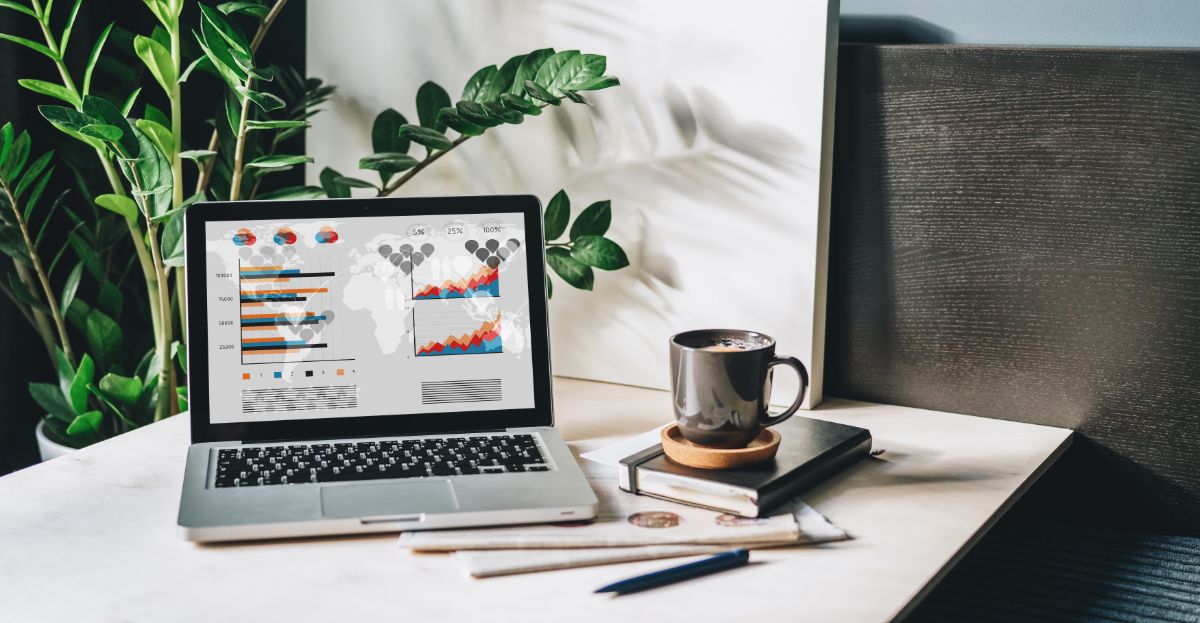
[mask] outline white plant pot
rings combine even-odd
[[[44,432],[44,421],[39,421],[35,430],[40,455],[42,462],[47,461],[76,451],[76,449],[65,445],[60,444],[48,438]]]

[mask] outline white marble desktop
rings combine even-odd
[[[643,593],[618,597],[592,595],[592,590],[607,582],[671,565],[674,561],[654,561],[478,580],[469,579],[448,555],[412,555],[397,548],[394,534],[199,547],[183,541],[175,524],[188,436],[187,417],[176,417],[58,459],[0,478],[0,604],[6,621],[20,622],[361,621],[365,620],[456,621],[683,621],[690,622],[744,620],[887,621],[902,617],[1070,444],[1069,430],[898,407],[831,399],[807,415],[869,428],[884,454],[856,465],[805,496],[807,501],[855,536],[855,540],[813,547],[753,552],[750,566]],[[656,426],[671,416],[666,392],[575,380],[556,379],[557,424],[576,452],[588,451]]]

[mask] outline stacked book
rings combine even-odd
[[[447,530],[403,533],[399,540],[400,547],[414,551],[453,552],[456,559],[472,577],[486,577],[645,560],[709,554],[737,547],[754,548],[790,546],[830,542],[849,538],[847,534],[801,500],[795,498],[760,508],[744,473],[736,488],[710,481],[698,486],[679,474],[671,488],[658,488],[654,495],[632,495],[621,488],[629,489],[631,459],[643,467],[657,437],[657,430],[650,433],[583,456],[590,460],[581,465],[600,502],[596,520],[587,523],[534,525],[485,529]],[[867,433],[864,447],[861,436],[848,431],[855,440],[843,442],[837,449],[828,448],[802,461],[810,467],[787,468],[791,460],[782,451],[768,474],[760,474],[760,479],[799,481],[815,469],[827,475],[830,463],[839,465],[869,452],[870,437]],[[723,490],[736,502],[731,506],[720,502]],[[698,490],[705,492],[700,504],[687,493]],[[780,483],[764,482],[759,484],[774,492]]]

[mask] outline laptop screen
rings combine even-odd
[[[525,230],[521,212],[401,216],[350,216],[326,219],[218,221],[204,222],[209,417],[212,424],[533,408],[535,403]]]

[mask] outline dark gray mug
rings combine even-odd
[[[671,383],[676,422],[684,437],[693,443],[718,448],[743,448],[757,436],[762,428],[780,423],[794,414],[801,405],[808,387],[808,374],[802,363],[794,357],[775,356],[775,339],[757,332],[741,330],[708,329],[680,333],[670,338]],[[774,415],[767,413],[772,383],[771,368],[780,364],[791,366],[798,373],[801,383],[800,391],[791,406],[784,412]]]

